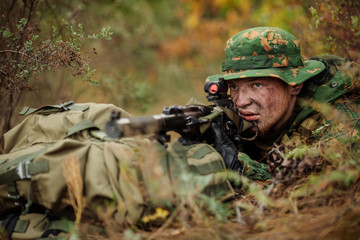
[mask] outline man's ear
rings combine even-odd
[[[291,95],[295,95],[295,96],[299,94],[300,93],[303,86],[303,83],[293,86],[291,86]]]

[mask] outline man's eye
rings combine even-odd
[[[253,84],[255,88],[258,88],[262,86],[263,85],[259,83],[255,83]]]
[[[228,87],[232,90],[237,90],[239,88],[235,85],[231,85]]]

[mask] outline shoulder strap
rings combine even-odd
[[[79,122],[73,126],[71,128],[68,132],[66,136],[67,137],[68,137],[76,133],[80,132],[84,130],[90,130],[92,129],[99,130],[99,129],[91,120],[87,119],[83,119],[83,120]]]
[[[328,103],[332,102],[344,94],[353,90],[355,77],[354,76],[354,71],[358,67],[355,63],[348,59],[339,57],[334,55],[321,55],[310,58],[312,60],[317,60],[322,62],[326,65],[326,69],[321,73],[313,78],[308,80],[303,84],[306,89],[304,98],[310,98],[315,101]]]
[[[0,185],[4,184],[8,184],[8,192],[9,196],[15,199],[19,199],[16,183],[16,181],[24,179],[30,179],[32,175],[49,171],[49,166],[47,160],[36,162],[32,162],[33,158],[34,159],[42,153],[48,148],[44,147],[36,152],[29,154],[24,155],[17,158],[12,161],[6,163],[0,167]],[[13,166],[17,165],[17,167]]]

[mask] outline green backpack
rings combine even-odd
[[[120,111],[123,117],[131,117],[129,113],[111,104],[97,104],[93,103],[79,104],[70,102],[60,105],[46,106],[38,109],[24,108],[20,114],[28,116],[18,125],[5,134],[5,154],[0,155],[0,224],[13,239],[36,239],[54,234],[70,232],[80,208],[82,219],[92,219],[96,221],[109,217],[122,224],[135,224],[156,206],[164,206],[177,201],[174,196],[184,194],[186,188],[183,180],[176,181],[189,172],[202,176],[224,171],[225,167],[221,157],[211,146],[204,144],[197,144],[185,147],[176,141],[167,149],[158,143],[141,137],[134,138],[108,139],[103,130],[112,110]],[[233,191],[228,181],[214,177],[208,184],[214,190],[221,189],[231,195]],[[204,191],[209,191],[208,187],[204,186]]]

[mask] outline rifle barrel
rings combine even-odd
[[[150,116],[146,116],[127,118],[122,118],[108,122],[105,129],[106,133],[109,137],[115,138],[124,137],[129,137],[139,135],[145,135],[163,132],[180,130],[186,127],[186,117],[182,114],[169,114],[171,115],[163,114],[157,114]]]

